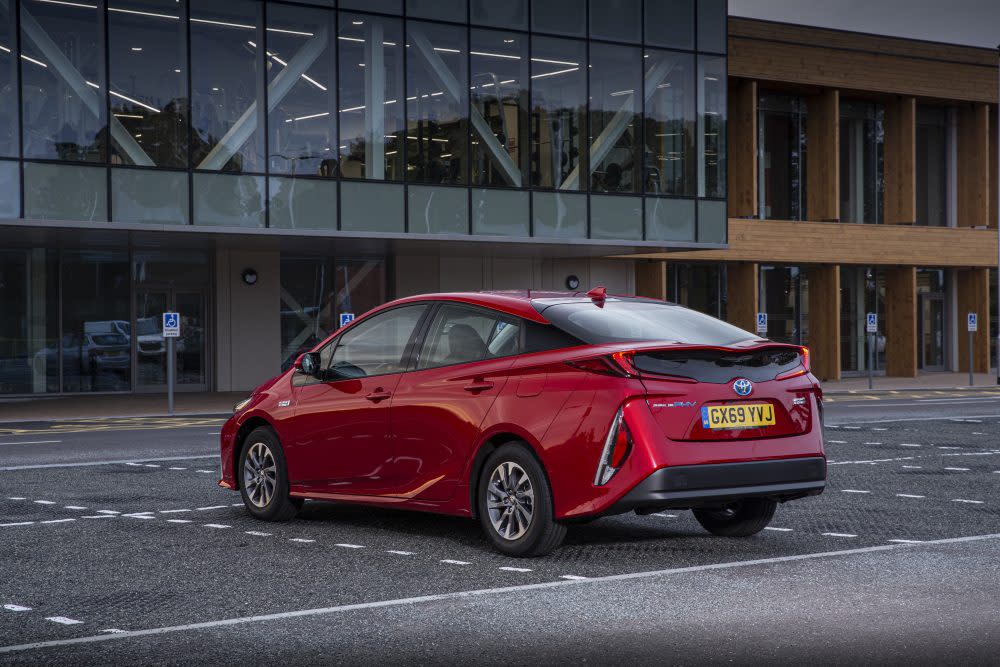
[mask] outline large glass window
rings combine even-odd
[[[263,31],[261,23],[262,4],[254,1],[234,3],[223,0],[201,0],[191,5],[190,27],[191,41],[191,72],[193,143],[191,148],[194,168],[215,171],[262,172],[264,168],[264,134],[262,57]]]
[[[540,32],[574,36],[584,36],[586,29],[586,0],[537,0],[531,2],[532,18],[532,30]]]
[[[886,337],[884,306],[885,289],[884,275],[870,267],[840,267],[840,278],[841,311],[840,316],[840,342],[842,370],[847,373],[860,373],[868,370],[869,352],[873,353],[874,362],[873,370],[877,371],[884,368]],[[870,312],[876,313],[878,329],[873,350],[868,349],[870,338],[866,330],[866,315]]]
[[[111,131],[112,162],[132,165],[178,167],[185,168],[188,163],[188,108],[185,24],[182,20],[183,5],[173,0],[109,0],[108,6]]]
[[[496,2],[496,0],[470,0],[470,22],[475,25],[483,25],[504,28],[527,30],[528,26],[528,0],[507,0],[503,2]]]
[[[645,0],[645,22],[644,37],[646,44],[658,46],[672,47],[693,50],[695,30],[694,26],[695,0]]]
[[[589,5],[590,37],[598,39],[604,39],[622,42],[639,43],[642,35],[641,15],[642,9],[642,0],[590,0]],[[595,57],[593,62],[598,62]]]
[[[726,53],[727,29],[727,0],[697,0],[697,50],[702,51],[708,51],[718,53]]]
[[[104,13],[102,3],[50,2],[43,0],[23,0],[21,7],[22,77],[22,92],[24,155],[30,157],[76,161],[104,162],[106,157],[106,116],[104,62]]]
[[[641,63],[642,59],[641,48],[595,43],[590,46],[592,66],[588,69],[590,76],[590,126],[589,131],[590,153],[590,190],[597,192],[638,192],[640,181],[639,146],[640,116],[642,105],[643,87]]]
[[[407,180],[426,183],[468,184],[468,106],[467,97],[469,89],[466,47],[466,29],[455,26],[409,21],[407,25],[407,75],[406,114]]]
[[[471,78],[470,82],[472,138],[471,145],[472,183],[476,185],[524,187],[528,153],[526,142],[528,134],[528,38],[523,34],[473,29],[471,33]]]
[[[18,98],[17,59],[16,55],[15,20],[18,3],[8,0],[0,6],[0,156],[17,156],[19,149]]]
[[[916,162],[917,224],[928,226],[947,226],[947,207],[948,139],[947,110],[940,107],[918,106],[916,132]]]
[[[645,111],[644,190],[649,193],[689,196],[696,195],[696,168],[695,137],[696,123],[695,114],[694,55],[666,51],[648,50],[643,60],[644,86],[649,95]]]
[[[403,123],[403,63],[404,51],[401,20],[342,13],[340,17],[340,32],[338,37],[340,70],[339,95],[341,172],[344,177],[380,180],[403,180]]]
[[[269,165],[270,173],[298,175],[302,174],[333,177],[336,173],[336,110],[335,13],[329,10],[276,4],[268,5],[267,49]]]
[[[0,320],[0,394],[59,392],[58,300],[58,260],[56,252],[42,249],[0,250],[0,310],[4,315]]]
[[[759,310],[768,314],[768,329],[766,337],[774,341],[804,345],[808,345],[808,281],[805,271],[799,267],[763,266],[759,266]]]
[[[726,103],[727,80],[726,61],[725,57],[699,56],[698,61],[699,108],[698,119],[698,155],[702,165],[699,183],[699,196],[714,198],[726,198],[726,124],[727,108]]]
[[[667,281],[669,293],[668,300],[720,319],[725,317],[724,298],[724,266],[717,264],[684,264],[668,263],[669,274]]]
[[[840,219],[845,222],[874,224],[882,222],[882,208],[884,187],[883,166],[883,155],[884,137],[882,108],[869,102],[841,102],[840,115]]]
[[[531,168],[533,185],[564,190],[584,190],[586,185],[580,173],[586,164],[586,110],[587,106],[586,47],[584,42],[556,38],[534,37],[532,43],[532,63]]]
[[[766,219],[801,220],[806,218],[805,170],[806,166],[806,105],[800,97],[768,93],[759,95],[759,161],[759,208],[761,217]]]

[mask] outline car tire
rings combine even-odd
[[[554,520],[554,509],[551,491],[544,469],[525,443],[513,442],[501,446],[488,456],[480,472],[476,490],[477,514],[484,532],[495,548],[506,555],[518,557],[533,557],[548,554],[562,543],[567,528]]]
[[[278,437],[271,428],[259,427],[251,432],[245,439],[241,449],[236,472],[239,478],[241,495],[248,512],[256,518],[267,521],[286,521],[294,518],[303,505],[303,499],[289,497],[289,487],[286,463]]]
[[[714,535],[729,537],[746,537],[760,532],[769,524],[776,510],[777,502],[769,499],[753,498],[747,498],[735,502],[723,508],[711,509],[693,509],[694,516],[706,530]]]

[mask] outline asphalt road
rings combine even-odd
[[[752,663],[800,660],[816,663],[995,662],[1000,640],[1000,405],[990,395],[974,402],[922,403],[918,396],[834,397],[828,408],[829,485],[826,494],[781,506],[769,530],[747,540],[710,537],[687,512],[618,516],[571,528],[565,546],[545,559],[510,559],[492,552],[472,521],[311,501],[296,521],[267,525],[248,518],[237,494],[217,488],[216,419],[112,420],[0,425],[0,664],[428,664],[553,662]]]

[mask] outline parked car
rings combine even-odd
[[[717,535],[750,536],[768,525],[779,503],[821,493],[827,476],[822,433],[822,392],[810,370],[807,348],[771,342],[701,313],[653,299],[607,296],[602,288],[586,293],[456,293],[407,297],[375,309],[304,353],[292,368],[260,386],[239,404],[221,431],[222,486],[240,491],[249,514],[264,520],[292,519],[305,499],[342,501],[475,517],[496,549],[514,556],[543,555],[559,545],[569,524],[624,512],[650,513],[668,509],[690,509],[707,530]]]

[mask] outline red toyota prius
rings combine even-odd
[[[293,368],[260,386],[238,405],[221,432],[222,486],[240,491],[248,512],[262,520],[292,519],[306,499],[340,501],[475,517],[496,549],[513,556],[541,556],[561,544],[568,524],[629,511],[645,514],[667,509],[691,509],[702,526],[715,535],[748,536],[764,529],[779,503],[821,493],[827,476],[822,433],[822,392],[810,370],[808,348],[771,342],[709,316],[664,301],[607,295],[600,287],[587,293],[517,292],[432,294],[399,299],[367,313],[298,358]]]

